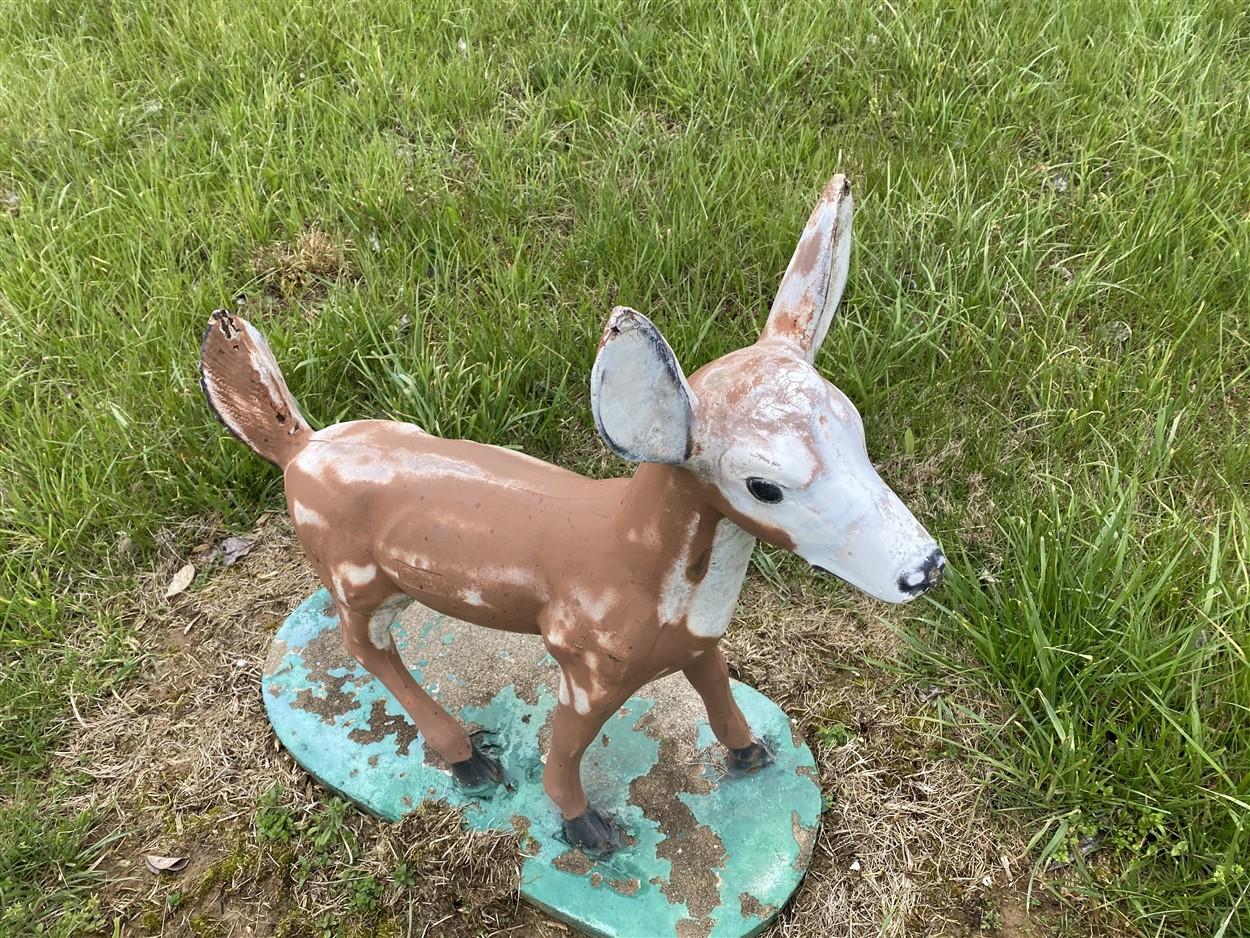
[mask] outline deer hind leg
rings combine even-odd
[[[403,662],[392,640],[390,630],[399,613],[410,601],[407,597],[393,596],[372,609],[350,608],[338,602],[344,647],[370,673],[377,678],[398,701],[408,714],[428,745],[450,765],[454,776],[463,788],[470,791],[482,790],[502,780],[501,767],[473,743],[461,724],[454,718],[417,683]]]
[[[774,758],[765,745],[754,737],[745,717],[732,696],[727,664],[718,646],[706,652],[683,672],[704,703],[710,725],[716,737],[729,751],[728,768],[737,773],[751,773],[771,763]]]

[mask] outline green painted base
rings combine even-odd
[[[628,843],[606,860],[591,860],[562,841],[559,817],[541,787],[541,753],[555,699],[556,667],[538,639],[474,627],[414,605],[393,628],[397,645],[417,680],[470,728],[485,731],[485,744],[505,768],[506,783],[482,798],[464,795],[386,690],[341,650],[337,619],[327,593],[321,589],[292,612],[277,635],[261,681],[266,708],[279,738],[300,764],[325,785],[384,819],[398,819],[428,799],[463,807],[466,823],[476,829],[523,830],[522,897],[584,932],[595,936],[745,936],[759,933],[787,901],[806,872],[822,805],[811,753],[773,701],[735,681],[733,693],[755,731],[778,753],[775,764],[747,777],[728,777],[722,769],[724,750],[715,742],[697,697],[680,675],[647,685],[609,720],[583,760],[583,781],[592,803],[615,816]]]

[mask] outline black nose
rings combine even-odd
[[[899,578],[897,582],[898,587],[901,592],[911,597],[916,597],[936,586],[940,582],[946,563],[944,555],[940,548],[935,548],[925,559],[920,566],[904,572]]]

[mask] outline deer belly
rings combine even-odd
[[[502,630],[529,633],[538,633],[537,617],[545,601],[545,586],[536,571],[516,567],[451,565],[416,556],[391,556],[379,562],[381,567],[403,592],[435,611],[478,625]]]

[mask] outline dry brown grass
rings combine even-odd
[[[894,635],[881,620],[881,606],[848,595],[846,604],[833,611],[803,599],[784,600],[766,587],[753,584],[741,604],[747,627],[730,631],[726,650],[740,677],[770,695],[797,719],[814,749],[828,806],[807,881],[775,930],[776,935],[873,935],[944,934],[954,912],[996,887],[1013,882],[1022,848],[1018,835],[991,821],[980,787],[959,763],[942,756],[939,742],[914,715],[924,709],[918,690],[899,684],[870,662],[890,657],[896,649]]]
[[[351,927],[418,935],[534,935],[568,933],[517,900],[519,857],[514,837],[465,832],[455,811],[429,806],[399,824],[388,824],[350,809],[336,835],[343,844],[296,880],[304,840],[267,840],[257,834],[256,816],[266,792],[279,785],[275,808],[303,827],[325,817],[329,798],[277,746],[264,714],[258,681],[271,636],[290,609],[316,586],[282,516],[265,516],[255,532],[257,547],[232,569],[200,571],[189,593],[161,599],[169,573],[186,559],[173,556],[149,580],[139,634],[151,657],[146,672],[106,698],[78,708],[79,731],[59,758],[86,778],[71,808],[95,808],[120,835],[100,860],[113,879],[103,899],[106,912],[126,923],[127,934],[317,934]],[[800,598],[783,598],[765,584],[754,583],[743,598],[743,620],[729,634],[726,652],[740,676],[775,698],[800,724],[813,744],[829,805],[807,880],[769,936],[954,935],[975,932],[980,908],[1017,908],[1022,841],[985,806],[983,788],[960,763],[943,756],[936,738],[920,718],[932,692],[906,686],[869,662],[893,654],[896,642],[875,604],[848,595],[835,609]],[[144,854],[191,857],[182,873],[153,875],[143,867]],[[352,908],[350,883],[367,877],[381,884],[375,908]],[[410,889],[393,882],[392,873],[402,862],[414,881]],[[1029,935],[1026,912],[1003,934]]]
[[[317,586],[281,517],[267,516],[256,532],[257,548],[231,570],[201,572],[191,590],[168,601],[161,598],[168,575],[181,561],[174,558],[150,579],[140,636],[153,655],[147,672],[107,698],[77,709],[80,728],[59,758],[88,779],[69,809],[94,808],[121,834],[100,860],[113,879],[104,899],[105,912],[128,923],[128,934],[182,934],[198,928],[210,934],[304,934],[317,921],[351,921],[342,877],[372,876],[387,886],[378,912],[424,925],[436,923],[439,935],[510,935],[539,919],[517,900],[518,857],[512,836],[465,832],[455,811],[430,806],[398,824],[388,824],[353,810],[346,813],[343,835],[351,844],[294,889],[292,843],[265,843],[252,824],[263,795],[278,784],[280,808],[300,822],[316,817],[328,799],[277,745],[264,714],[258,681],[272,634],[295,603]],[[191,857],[186,870],[156,877],[143,867],[145,854]],[[415,881],[411,890],[389,883],[391,873],[402,861]],[[168,893],[179,891],[182,905],[170,911]],[[366,924],[377,915],[356,916]]]
[[[280,298],[306,293],[323,294],[330,284],[341,279],[353,279],[357,273],[352,258],[352,244],[348,241],[335,238],[320,228],[312,227],[302,232],[292,241],[280,241],[258,247],[252,254],[251,267],[270,293]]]

